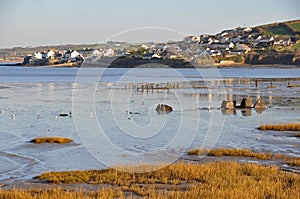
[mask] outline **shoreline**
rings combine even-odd
[[[194,69],[209,68],[213,67],[226,69],[227,68],[254,68],[252,69],[259,68],[300,68],[300,65],[293,65],[273,64],[274,65],[268,64],[258,64],[260,65],[254,64],[255,65],[249,64],[242,64],[226,65],[222,65],[216,64],[212,66],[205,65],[198,67],[156,67],[146,66],[144,67],[138,66],[138,68],[167,68],[186,69]],[[78,68],[82,67],[81,64],[75,63],[71,63],[57,64],[40,66],[26,65],[22,65],[22,63],[17,63],[13,62],[7,63],[4,64],[0,62],[0,67],[3,66],[16,66],[23,67],[42,68]],[[105,67],[89,65],[85,65],[84,68],[135,68],[137,67],[124,66],[120,66],[116,67],[112,66]]]

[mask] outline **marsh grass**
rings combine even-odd
[[[230,149],[220,148],[218,149],[210,149],[212,150],[206,149],[195,149],[188,151],[188,155],[199,155],[216,156],[220,157],[221,156],[233,156],[248,157],[265,160],[273,160],[271,159],[277,160],[281,160],[285,163],[289,164],[291,166],[300,166],[300,158],[298,157],[293,157],[280,154],[275,155],[271,153],[263,152],[264,153],[255,152],[249,149]]]
[[[234,156],[249,157],[266,160],[268,159],[272,159],[273,158],[273,154],[271,153],[261,153],[255,152],[249,149],[230,149],[220,148],[218,149],[210,149],[212,150],[206,149],[195,149],[188,151],[188,155],[199,155],[218,156]]]
[[[300,133],[298,133],[297,132],[296,137],[299,137],[300,139]]]
[[[258,127],[259,130],[263,130],[263,131],[267,130],[282,131],[300,131],[300,124],[298,123],[293,123],[289,124],[272,124],[262,125]]]
[[[170,165],[158,170],[145,173],[134,173],[122,172],[115,169],[108,169],[100,171],[95,170],[91,171],[50,172],[41,175],[36,178],[54,183],[104,183],[114,185],[113,187],[106,189],[104,193],[100,191],[96,192],[68,191],[57,190],[51,191],[44,190],[38,192],[13,190],[9,191],[0,190],[0,199],[9,198],[31,199],[34,198],[121,198],[134,198],[138,197],[157,198],[225,198],[300,198],[300,175],[295,174],[282,171],[274,166],[265,166],[251,163],[245,164],[234,162],[219,161],[219,162],[201,164],[183,163],[178,163]],[[164,188],[161,186],[168,186]],[[187,184],[188,186],[182,187]]]
[[[300,158],[291,158],[289,159],[288,159],[287,163],[291,166],[295,166],[300,167]]]
[[[60,188],[56,188],[58,189],[44,190],[19,190],[21,189],[6,190],[0,189],[0,199],[55,199],[92,199],[92,198],[96,199],[113,198],[124,198],[124,194],[120,189],[116,189],[106,188],[99,190],[96,192],[87,192],[82,190],[74,191],[68,190],[64,190]]]
[[[32,143],[38,144],[47,143],[55,143],[62,144],[66,143],[73,142],[73,140],[69,138],[57,137],[43,137],[39,138],[35,138],[29,141]]]

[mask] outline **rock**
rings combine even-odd
[[[158,114],[169,113],[173,111],[173,108],[171,106],[164,104],[158,104],[156,108],[156,110]]]
[[[64,117],[69,116],[69,114],[67,113],[60,113],[59,116]]]
[[[72,113],[70,112],[68,113],[60,113],[59,116],[62,117],[68,117],[66,116],[72,117]]]
[[[243,98],[241,103],[240,108],[252,108],[252,98]]]
[[[253,108],[255,108],[258,113],[259,113],[263,112],[266,108],[266,104],[262,99],[258,99],[254,105]]]
[[[222,102],[221,109],[234,109],[236,105],[236,101],[227,101],[223,100]]]

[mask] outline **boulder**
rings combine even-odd
[[[169,113],[173,111],[173,108],[171,106],[164,104],[158,104],[156,108],[156,110],[158,114]]]
[[[252,108],[252,98],[243,98],[241,104],[240,103],[240,108]]]
[[[221,109],[234,109],[236,105],[236,101],[227,101],[223,100],[222,102]]]
[[[266,108],[266,104],[262,99],[258,99],[254,105],[253,108],[255,108],[255,109],[264,111]]]

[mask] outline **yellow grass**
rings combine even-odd
[[[266,130],[283,131],[300,131],[300,124],[298,123],[293,123],[289,124],[272,124],[262,125],[257,128],[260,130]]]
[[[98,191],[96,192],[86,192],[82,190],[74,191],[68,190],[64,190],[60,188],[56,188],[58,189],[46,190],[20,190],[16,189],[12,190],[6,190],[0,189],[0,199],[89,199],[96,198],[94,199],[119,198],[124,198],[124,196],[123,192],[117,189],[106,188]]]
[[[69,138],[57,137],[43,137],[39,138],[35,138],[29,141],[32,143],[38,144],[45,143],[55,143],[62,144],[66,143],[73,142],[73,140]]]
[[[230,149],[220,148],[218,149],[210,149],[212,150],[204,149],[195,149],[188,151],[188,155],[199,155],[218,156],[236,156],[247,157],[251,157],[259,159],[271,159],[273,158],[273,154],[271,153],[258,153],[253,151],[249,149]]]
[[[291,166],[296,166],[300,167],[300,158],[291,158],[289,159],[288,159],[287,163]]]
[[[296,137],[299,137],[300,139],[300,133],[298,133],[297,132]]]
[[[0,190],[0,199],[9,198],[31,199],[36,198],[119,198],[130,198],[140,196],[150,198],[223,198],[300,198],[300,175],[285,172],[273,166],[265,166],[257,164],[243,164],[235,162],[228,162],[220,161],[220,162],[200,164],[184,163],[179,163],[173,164],[158,170],[146,173],[131,173],[121,172],[114,169],[109,169],[101,171],[82,171],[56,172],[44,173],[37,178],[54,183],[93,183],[102,184],[104,183],[114,185],[112,188],[105,189],[103,194],[100,189],[98,192],[68,191],[62,191],[61,189],[48,191],[20,191],[16,190],[8,191]],[[119,192],[122,190],[123,194]]]

